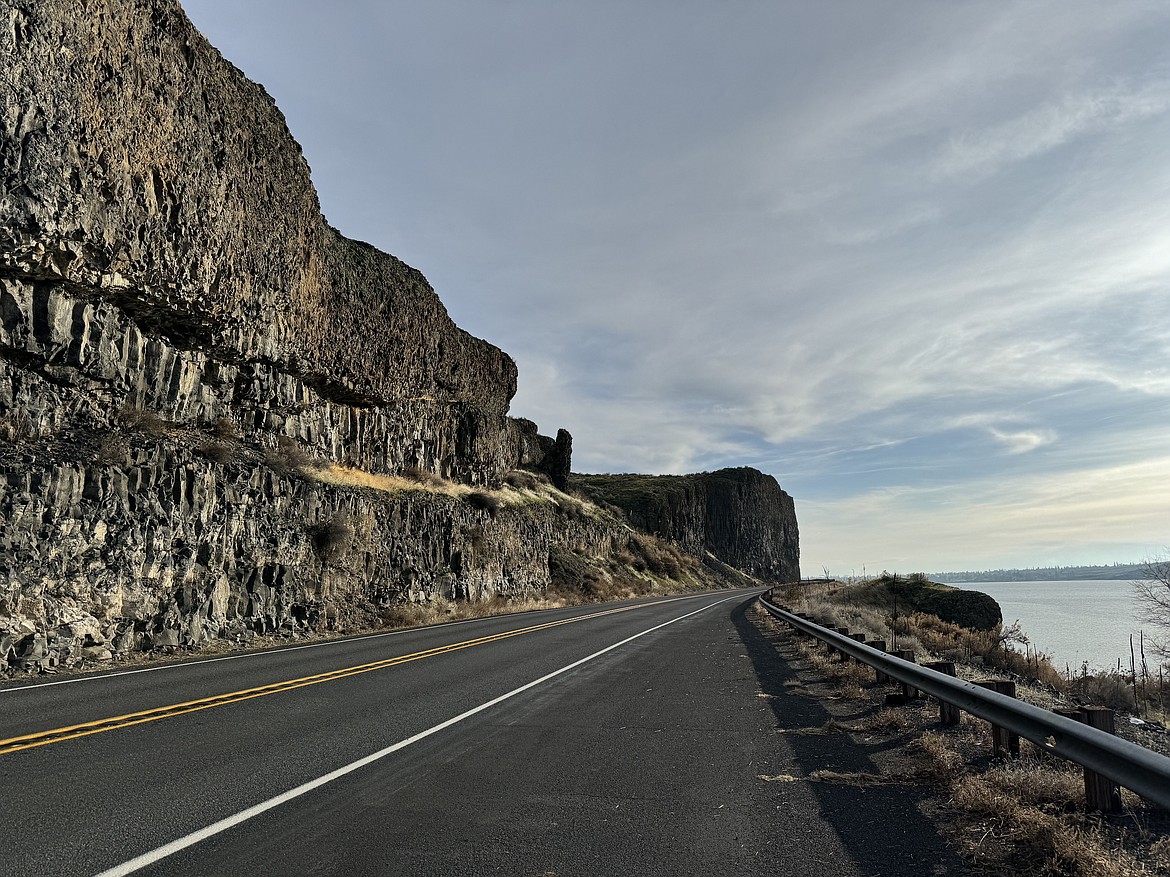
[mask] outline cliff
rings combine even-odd
[[[566,495],[573,442],[566,430],[544,437],[533,422],[506,416],[518,376],[508,355],[457,327],[423,276],[396,258],[338,233],[322,217],[307,165],[271,98],[215,52],[172,0],[9,0],[0,16],[5,88],[0,94],[0,666],[41,669],[145,649],[343,630],[373,624],[404,603],[521,598],[558,589],[588,598],[643,593],[656,588],[719,585],[719,578],[657,540],[636,535],[621,516]]]
[[[720,561],[770,582],[796,581],[800,579],[798,527],[792,498],[782,490],[774,478],[751,468],[734,468],[685,476],[610,475],[573,475],[572,483],[594,501],[620,508],[638,530],[679,544],[694,556],[715,555]]]

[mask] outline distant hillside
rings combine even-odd
[[[1064,581],[1093,580],[1131,580],[1144,578],[1144,564],[1117,564],[1104,566],[1084,566],[1017,569],[1000,569],[985,571],[970,571],[939,573],[930,573],[929,578],[934,581],[946,583],[967,582]]]

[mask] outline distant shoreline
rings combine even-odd
[[[1144,564],[1116,564],[1105,566],[1059,567],[1024,569],[1002,569],[986,571],[975,571],[932,573],[927,576],[930,580],[947,584],[958,583],[1056,581],[1111,580],[1126,581],[1144,578]]]

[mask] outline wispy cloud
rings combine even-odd
[[[1020,454],[1029,452],[1051,443],[1056,440],[1056,434],[1048,430],[1025,430],[1010,432],[992,428],[988,431],[997,440],[1005,445],[1011,454]]]
[[[992,173],[1002,165],[1036,157],[1078,138],[1121,127],[1133,122],[1164,114],[1170,107],[1170,82],[1160,81],[1141,85],[1118,85],[1085,93],[1068,95],[1030,110],[1016,117],[981,129],[965,129],[952,134],[949,145],[935,165],[934,173],[944,176]]]

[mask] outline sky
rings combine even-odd
[[[1163,2],[804,0],[400,0],[182,0],[189,17],[220,51],[274,97],[311,166],[324,214],[341,232],[394,254],[426,274],[458,325],[511,353],[520,370],[512,413],[574,434],[574,471],[680,473],[749,465],[774,475],[797,504],[804,575],[966,570],[1138,561],[1170,546],[1170,5]]]

